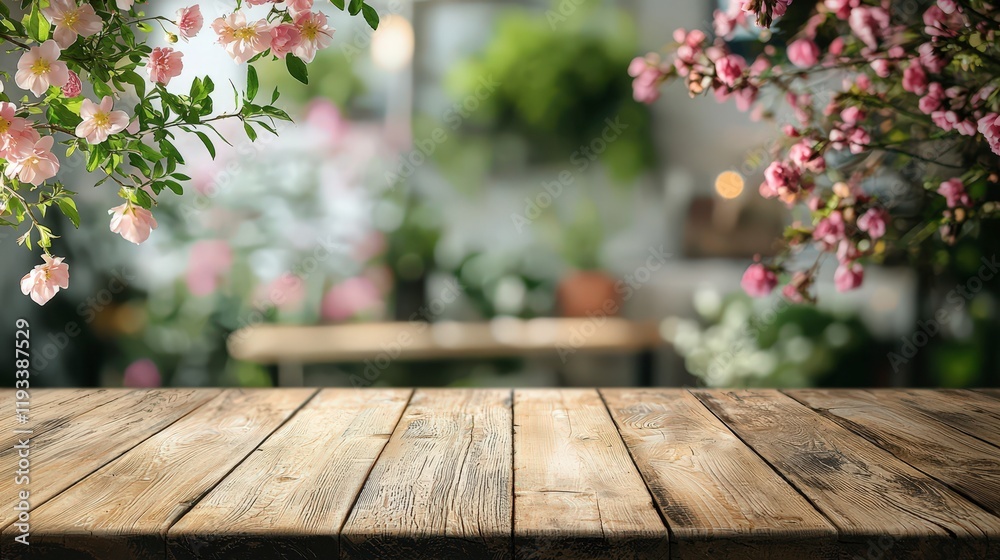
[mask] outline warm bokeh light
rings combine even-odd
[[[744,179],[739,173],[732,171],[725,171],[718,175],[715,182],[715,188],[718,194],[724,198],[729,199],[737,198],[743,191],[744,187]]]
[[[372,36],[371,55],[376,65],[383,69],[390,71],[397,71],[403,69],[411,62],[414,51],[414,31],[410,22],[404,17],[397,15],[390,15],[381,22],[378,29]]]

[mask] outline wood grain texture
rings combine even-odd
[[[32,508],[37,508],[46,501],[115,459],[130,449],[217,395],[220,391],[211,389],[133,391],[66,421],[31,439],[30,450],[31,473],[29,484]],[[0,528],[4,528],[16,519],[13,508],[19,487],[13,477],[0,477]],[[13,473],[18,460],[17,449],[9,448],[0,453],[0,470]]]
[[[833,420],[957,491],[994,514],[1000,514],[1000,459],[997,448],[950,426],[916,412],[896,398],[895,393],[882,391],[877,394],[862,390],[798,390],[786,392],[793,398],[814,409],[820,410]]]
[[[131,389],[38,389],[30,391],[30,404],[29,423],[21,424],[17,421],[14,413],[16,400],[14,390],[5,389],[0,391],[0,409],[6,412],[0,416],[0,450],[5,450],[16,444],[20,436],[13,433],[15,429],[27,428],[33,430],[32,437],[38,437],[49,429],[64,425],[72,418],[130,393]]]
[[[837,531],[820,513],[738,438],[695,397],[685,390],[655,390],[603,389],[602,394],[619,430],[671,531],[671,557],[684,560],[804,559],[830,559],[836,557]]]
[[[411,393],[410,389],[382,390],[328,389],[322,391],[289,421],[263,443],[221,483],[169,530],[168,537],[168,556],[173,559],[212,559],[251,558],[255,560],[285,560],[339,557],[338,535],[356,497],[404,410]]]
[[[978,392],[987,395],[995,399],[1000,400],[1000,389],[980,389],[976,391]]]
[[[316,390],[235,390],[227,390],[32,512],[32,525],[30,555],[25,554],[23,546],[5,552],[5,557],[62,560],[140,560],[165,557],[166,547],[165,534],[168,528],[309,398]],[[4,533],[5,537],[12,533],[9,527]]]
[[[794,485],[838,527],[842,558],[869,557],[876,551],[881,558],[916,558],[949,560],[990,558],[1000,553],[990,549],[990,539],[1000,539],[999,520],[925,474],[906,464],[863,438],[777,391],[757,390],[753,391],[698,391],[694,392],[715,414]]]
[[[651,497],[598,393],[591,389],[565,390],[516,390],[514,397],[514,446],[515,484],[514,533],[515,557],[521,559],[636,559],[667,559],[669,552],[668,532],[653,505]]]
[[[949,425],[971,435],[1000,447],[1000,401],[976,391],[956,390],[905,389],[907,390],[871,390],[879,398],[888,399],[905,404],[915,411]]]
[[[489,559],[510,558],[512,490],[511,394],[509,390],[437,390],[416,390],[397,427],[375,465],[341,534],[341,559],[407,558],[413,560],[447,558]]]

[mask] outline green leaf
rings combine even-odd
[[[153,205],[153,201],[149,194],[145,190],[141,189],[134,189],[132,190],[134,202],[142,207],[146,209],[150,209]]]
[[[300,59],[294,55],[288,53],[285,58],[286,62],[286,66],[291,76],[303,84],[308,84],[308,71],[305,63]]]
[[[256,141],[257,137],[257,133],[253,129],[250,123],[244,123],[244,127],[245,131],[251,142]]]
[[[28,17],[26,24],[26,29],[31,38],[41,43],[49,38],[50,25],[46,18],[41,14],[41,2],[32,2],[32,9]]]
[[[110,96],[114,93],[107,84],[100,80],[94,80],[92,83],[95,95],[99,98],[103,98],[105,96]]]
[[[373,30],[377,30],[380,20],[379,16],[376,10],[367,4],[363,4],[361,9],[364,18],[369,25]]]
[[[331,3],[337,7],[338,9],[343,10],[345,9],[345,4],[344,0],[331,0]]]
[[[216,151],[214,146],[210,138],[204,133],[199,131],[195,131],[195,133],[203,143],[213,159],[217,158],[216,157]]]
[[[252,65],[248,65],[247,70],[247,86],[246,97],[248,101],[253,101],[258,93],[259,87],[258,75],[255,69]]]
[[[70,198],[57,198],[56,202],[62,212],[73,224],[75,228],[79,228],[80,222],[79,214],[74,200]]]
[[[350,0],[348,7],[348,12],[352,15],[357,15],[361,10],[364,4],[363,0]]]

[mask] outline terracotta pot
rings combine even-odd
[[[561,280],[557,288],[557,301],[561,315],[565,317],[585,317],[597,314],[609,316],[618,315],[622,304],[622,295],[614,288],[619,280],[602,271],[596,270],[586,270],[573,272]]]

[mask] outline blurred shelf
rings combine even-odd
[[[238,359],[267,364],[293,362],[297,363],[352,362],[386,357],[393,360],[418,360],[488,358],[571,352],[626,353],[648,350],[664,344],[655,323],[630,321],[625,319],[596,317],[582,318],[498,319],[481,323],[447,322],[426,323],[412,322],[367,323],[312,326],[262,325],[246,328],[231,334],[228,345],[231,355]]]

